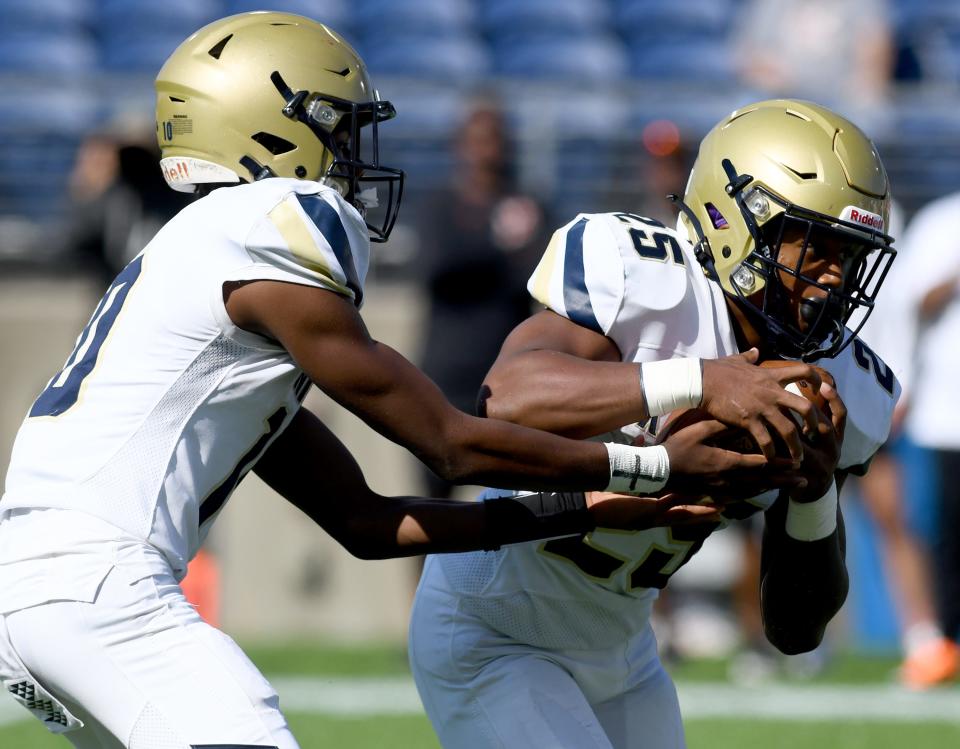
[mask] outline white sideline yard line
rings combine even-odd
[[[755,687],[743,687],[721,683],[687,683],[677,685],[684,719],[711,718],[789,720],[799,721],[856,720],[910,723],[933,721],[960,724],[960,688],[951,688],[924,693],[912,692],[893,685],[803,685],[771,684]],[[361,678],[320,677],[276,677],[270,680],[280,695],[282,709],[288,712],[321,714],[338,717],[367,718],[373,716],[423,714],[421,704],[412,681],[407,677]],[[0,698],[0,726],[30,719],[29,715],[8,697]]]

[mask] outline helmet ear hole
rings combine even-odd
[[[725,245],[721,250],[721,254],[725,259],[729,258],[732,254],[732,250],[729,245]]]
[[[307,172],[306,168],[302,165],[298,165],[295,169],[295,175],[299,178],[304,178],[307,176]]]

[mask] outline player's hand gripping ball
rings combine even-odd
[[[753,438],[745,429],[730,428],[710,440],[709,444],[721,448],[745,454],[755,454],[760,452]],[[693,408],[671,412],[657,434],[657,443],[663,443],[669,435],[685,427],[712,417],[703,408]],[[801,380],[787,385],[786,389],[804,397],[815,405],[821,424],[832,425],[832,415],[829,403],[822,393],[806,380]],[[795,362],[777,360],[766,360],[757,365],[764,368],[773,368],[791,365]],[[824,369],[815,367],[823,382],[835,385],[833,377]],[[800,429],[804,424],[797,413],[789,412],[797,422]],[[781,445],[777,453],[782,456],[788,455],[785,445]],[[803,436],[809,442],[810,438]]]

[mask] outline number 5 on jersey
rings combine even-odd
[[[142,269],[142,256],[138,256],[118,275],[98,304],[90,320],[79,336],[75,347],[61,371],[53,377],[33,405],[29,413],[30,418],[44,416],[61,416],[77,402],[84,380],[94,370],[104,343],[130,291],[139,277]]]

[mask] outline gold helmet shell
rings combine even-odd
[[[835,301],[833,329],[827,346],[795,330],[784,333],[795,341],[785,353],[792,356],[835,355],[839,350],[842,327],[857,306],[870,308],[894,253],[885,232],[889,219],[890,187],[885,169],[874,144],[855,124],[825,107],[806,101],[780,99],[759,102],[740,108],[719,122],[703,139],[681,203],[681,220],[708,275],[720,284],[727,294],[744,303],[777,279],[779,240],[775,231],[789,220],[802,222],[811,229],[842,235],[846,242],[863,247],[859,262],[845,291]],[[768,299],[778,291],[767,289],[759,313],[779,335],[787,326],[770,313],[776,305]]]
[[[163,175],[172,189],[193,193],[203,183],[232,183],[272,176],[324,181],[363,211],[358,201],[358,181],[377,177],[361,177],[366,171],[391,173],[391,196],[396,202],[387,232],[392,225],[402,186],[402,172],[378,165],[376,124],[396,115],[391,103],[381,101],[358,54],[338,33],[317,21],[290,13],[255,11],[226,17],[202,27],[179,45],[160,70],[155,82],[157,130]],[[360,162],[360,128],[371,125],[373,163]]]
[[[757,196],[756,224],[761,228],[784,211],[784,202],[837,219],[849,220],[856,209],[855,220],[863,220],[864,227],[884,231],[889,220],[890,190],[887,175],[874,144],[855,124],[826,108],[803,100],[767,100],[737,109],[713,128],[702,141],[683,199],[696,215],[709,242],[717,273],[724,288],[732,293],[731,276],[754,248],[754,243],[734,198],[726,189],[730,181],[722,162],[728,159],[738,173],[751,175],[754,179],[746,189],[748,204],[751,189],[760,187],[780,198],[782,202],[767,201],[766,210]],[[688,216],[682,215],[691,236],[695,236]],[[764,279],[757,278],[760,289]]]

